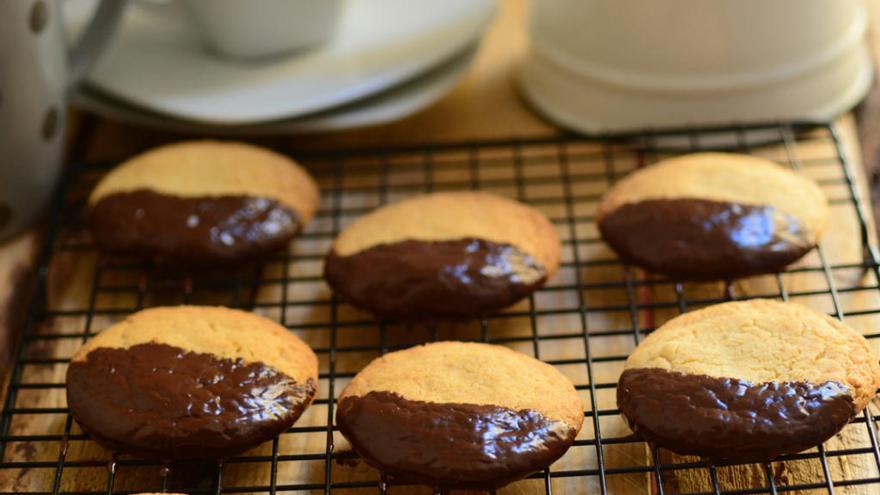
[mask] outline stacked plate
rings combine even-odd
[[[424,108],[448,92],[464,74],[494,13],[493,0],[347,0],[335,37],[320,47],[286,57],[264,61],[238,61],[211,54],[183,20],[159,15],[154,10],[133,2],[117,35],[72,101],[80,107],[123,121],[181,131],[221,133],[278,133],[325,131],[377,124],[395,120]],[[63,3],[68,35],[74,38],[83,29],[95,4],[95,0],[69,0]]]

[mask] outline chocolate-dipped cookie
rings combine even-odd
[[[464,191],[437,193],[419,196],[382,207],[358,219],[339,234],[325,263],[324,275],[330,286],[349,303],[382,317],[400,320],[457,320],[474,318],[497,311],[526,297],[553,275],[559,267],[560,243],[556,230],[545,216],[529,206],[485,192]]]
[[[108,328],[86,343],[74,356],[67,372],[67,400],[71,415],[88,435],[108,448],[140,456],[165,459],[194,458],[212,459],[229,457],[277,436],[292,425],[314,398],[318,382],[317,357],[307,345],[283,327],[265,318],[246,312],[219,307],[179,306],[143,310]]]
[[[375,360],[355,376],[339,397],[336,419],[338,427],[364,461],[394,480],[428,485],[440,489],[495,489],[546,467],[563,455],[572,444],[583,423],[583,409],[577,393],[569,380],[550,365],[504,347],[475,343],[439,342],[388,354]]]
[[[598,207],[597,220],[602,237],[624,260],[679,280],[722,280],[779,271],[812,250],[825,229],[829,218],[828,202],[815,182],[773,162],[753,156],[719,153],[699,153],[669,159],[633,173],[616,184],[603,198]]]
[[[880,386],[880,367],[877,356],[863,336],[842,322],[798,304],[763,300],[751,300],[717,305],[675,317],[647,337],[628,358],[617,388],[617,406],[634,431],[646,440],[677,453],[695,455],[716,461],[759,462],[808,449],[822,443],[840,430],[865,407]]]
[[[319,193],[315,182],[303,168],[283,155],[249,144],[230,142],[196,141],[163,146],[134,157],[115,168],[98,183],[89,199],[89,225],[97,247],[109,255],[144,259],[163,264],[207,267],[248,261],[284,247],[312,217],[318,205]]]

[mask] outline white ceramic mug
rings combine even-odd
[[[184,15],[210,49],[224,56],[239,59],[250,59],[272,57],[319,44],[333,36],[345,0],[143,0],[138,4],[166,16]]]
[[[124,0],[105,0],[99,6],[88,28],[74,47],[69,50],[64,39],[59,8],[55,0],[0,0],[0,238],[6,238],[28,226],[43,210],[50,198],[62,169],[62,157],[65,143],[66,101],[71,86],[78,82],[111,36],[125,5]]]

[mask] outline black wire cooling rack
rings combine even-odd
[[[846,320],[875,340],[880,334],[880,261],[867,212],[835,127],[824,124],[776,124],[645,134],[617,140],[589,140],[572,137],[298,154],[323,186],[320,214],[287,251],[252,267],[215,274],[160,273],[142,266],[100,261],[84,229],[83,210],[88,191],[108,166],[75,166],[65,178],[39,259],[36,287],[28,305],[0,423],[0,493],[108,494],[150,491],[196,493],[423,493],[419,486],[382,486],[377,473],[359,461],[333,426],[334,398],[349,379],[370,360],[390,350],[439,339],[479,340],[510,346],[551,363],[572,379],[585,405],[585,424],[573,448],[552,467],[514,485],[513,493],[684,493],[747,494],[792,492],[815,493],[880,493],[880,454],[873,406],[822,447],[761,465],[709,465],[646,446],[621,423],[614,401],[616,381],[627,355],[641,338],[667,319],[688,309],[739,298],[766,297],[803,302]],[[294,427],[270,443],[221,464],[200,462],[173,464],[113,455],[87,439],[66,412],[63,377],[71,354],[92,334],[142,307],[181,303],[240,306],[278,320],[311,344],[321,360],[320,391],[315,403]],[[558,275],[528,300],[490,318],[464,325],[403,325],[378,321],[336,300],[321,280],[321,261],[336,233],[353,219],[380,204],[429,190],[487,189],[535,205],[552,219],[563,238],[563,263]],[[829,196],[834,216],[832,228],[816,251],[784,273],[723,284],[680,284],[621,264],[603,245],[593,225],[596,202],[611,183],[631,170],[669,155],[725,145],[783,162],[815,178]]]

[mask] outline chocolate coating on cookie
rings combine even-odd
[[[301,226],[296,214],[288,207],[273,199],[247,196],[181,197],[144,189],[105,195],[92,207],[89,217],[91,230],[96,243],[102,251],[115,255],[147,260],[160,264],[195,266],[205,266],[246,261],[285,247],[299,230]]]
[[[559,269],[561,251],[559,237],[553,224],[538,210],[513,200],[481,191],[448,191],[417,196],[383,206],[357,219],[338,234],[325,265],[325,277],[331,287],[352,305],[387,318],[416,321],[461,320],[481,317],[517,302],[539,287]]]
[[[341,400],[337,413],[337,425],[368,464],[399,481],[415,482],[446,489],[496,489],[543,468],[562,456],[574,441],[576,431],[561,421],[551,421],[538,412],[531,410],[515,411],[507,408],[489,405],[442,403],[409,400],[390,392],[371,392],[363,396],[347,397]]]
[[[241,452],[281,433],[291,426],[315,396],[316,384],[310,379],[300,383],[276,369],[263,363],[229,359],[158,343],[145,343],[126,348],[97,348],[88,353],[85,360],[72,362],[67,373],[68,404],[72,415],[87,433],[109,448],[154,458],[225,458]]]
[[[813,235],[806,231],[798,219],[771,206],[759,206],[701,199],[682,198],[678,199],[651,199],[622,205],[601,218],[599,228],[605,241],[626,260],[655,272],[666,274],[676,279],[693,280],[708,280],[729,279],[756,274],[777,272],[803,256],[813,248]]]
[[[772,460],[782,454],[793,454],[820,444],[839,431],[870,402],[880,385],[880,365],[875,351],[859,332],[836,319],[796,303],[755,299],[718,304],[677,316],[646,337],[628,357],[617,390],[617,401],[620,411],[636,433],[656,445],[681,454],[697,455],[714,461],[761,462]]]
[[[827,199],[814,180],[761,157],[723,153],[696,153],[666,159],[627,175],[604,195],[597,208],[596,219],[601,234],[611,248],[625,261],[679,280],[726,280],[760,274],[777,272],[807,254],[816,244],[827,226],[830,214]]]
[[[771,382],[754,384],[743,380],[673,372],[655,368],[626,369],[620,379],[617,390],[618,406],[634,431],[647,440],[682,455],[698,455],[716,461],[741,462],[763,462],[787,453],[795,453],[818,445],[842,429],[855,415],[853,398],[846,386],[835,382],[816,384],[805,382]]]
[[[250,261],[284,247],[312,218],[319,204],[319,191],[316,183],[306,170],[290,158],[267,149],[245,143],[212,141],[191,141],[171,144],[152,149],[129,159],[114,168],[96,184],[88,199],[90,225],[97,247],[104,253],[112,256],[135,257],[177,267],[214,267]]]
[[[341,432],[365,461],[396,480],[428,485],[438,489],[462,488],[487,490],[494,489],[546,467],[562,455],[573,442],[583,423],[583,406],[576,390],[568,378],[552,366],[507,348],[482,343],[438,342],[386,354],[374,360],[353,378],[339,396],[336,420]]]
[[[371,310],[380,316],[401,320],[419,320],[427,317],[443,319],[464,319],[493,312],[519,301],[544,283],[548,272],[541,263],[514,246],[473,238],[445,241],[427,241],[409,240],[375,246],[348,256],[340,256],[334,252],[329,253],[325,266],[325,277],[332,288],[353,305]]]

